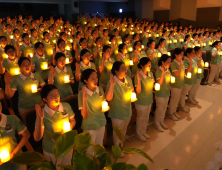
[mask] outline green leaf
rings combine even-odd
[[[96,158],[99,160],[100,164],[100,169],[103,169],[105,167],[111,167],[112,165],[112,163],[110,157],[108,153],[104,153],[100,155]]]
[[[123,143],[125,138],[123,131],[117,126],[113,126],[113,128],[114,132],[121,142]]]
[[[70,165],[58,165],[64,169],[62,170],[73,170],[73,167]]]
[[[148,170],[148,167],[144,164],[142,164],[138,166],[137,169],[138,170]]]
[[[131,149],[127,147],[124,146],[123,148],[123,152],[127,154],[135,154],[135,152]]]
[[[100,163],[98,159],[96,158],[94,158],[94,166],[93,170],[100,170]]]
[[[88,149],[91,144],[91,135],[89,133],[85,132],[82,133],[77,135],[75,139],[75,149],[79,152],[83,153],[84,152]]]
[[[104,153],[107,153],[106,149],[101,145],[99,144],[94,144],[93,149],[94,155],[96,156],[100,155]]]
[[[126,163],[124,162],[119,162],[114,164],[113,163],[112,170],[126,170]]]
[[[36,170],[50,170],[50,169],[42,167],[41,167]]]
[[[31,170],[36,170],[40,168],[47,168],[49,170],[55,170],[55,168],[51,162],[43,162],[39,163],[35,165],[28,169]]]
[[[112,146],[112,151],[114,159],[118,159],[120,156],[121,155],[121,151],[119,147],[115,145]]]
[[[55,133],[51,135],[51,139],[52,138],[54,142],[58,139],[59,136],[60,138],[61,134],[59,133]]]
[[[73,149],[75,142],[75,138],[77,134],[77,131],[70,131],[66,133],[59,136],[57,140],[55,142],[53,148],[53,152],[54,156],[58,159],[63,157],[67,154]]]
[[[93,159],[89,156],[87,154],[81,153],[76,152],[75,154],[74,152],[73,159],[73,170],[92,170],[92,169],[94,165]]]
[[[137,170],[137,169],[134,165],[130,164],[127,164],[126,166],[126,170]]]
[[[145,152],[138,148],[134,147],[130,147],[130,149],[134,151],[147,159],[153,163],[154,163],[152,159],[151,160],[150,156],[148,156]]]
[[[30,152],[25,152],[18,155],[13,158],[12,161],[13,163],[18,164],[33,165],[44,161],[45,159],[43,155],[37,152],[33,151],[28,151]]]

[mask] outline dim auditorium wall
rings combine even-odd
[[[174,23],[176,23],[178,21],[182,24],[180,25],[186,26],[190,24],[193,24],[194,27],[197,27],[206,26],[212,29],[216,28],[217,25],[221,25],[222,27],[222,21],[219,21],[220,7],[211,7],[207,8],[197,8],[197,12],[196,21],[192,21],[180,18],[172,21]],[[154,11],[154,20],[156,20],[158,22],[165,22],[169,20],[169,10],[158,10]]]

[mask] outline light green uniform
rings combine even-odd
[[[107,85],[110,78],[111,71],[113,64],[115,61],[114,59],[110,58],[108,58],[104,63],[104,69],[100,76],[99,84],[100,83],[104,85]],[[101,58],[99,62],[99,67],[101,67],[103,59]]]
[[[127,69],[127,76],[129,77],[133,76],[132,75],[130,68],[130,59],[128,54],[125,54],[125,57],[121,52],[121,60],[125,65]]]
[[[37,93],[32,93],[31,85],[36,85],[38,89],[39,86],[43,86],[45,83],[39,74],[35,73],[31,73],[30,76],[31,77],[26,77],[21,73],[15,77],[14,76],[10,85],[11,90],[18,90],[19,97],[18,100],[18,107],[24,109],[30,109],[35,107],[35,104],[41,104],[42,100],[40,94],[41,93],[35,92]]]
[[[187,76],[185,76],[185,84],[192,85],[197,84],[197,73],[198,67],[196,62],[194,62],[192,63],[191,78],[187,78]],[[186,57],[184,57],[184,65],[186,70],[188,68],[190,63],[190,59]]]
[[[38,37],[38,35],[35,39],[32,35],[30,39],[30,40],[33,46],[36,44],[34,43],[41,42],[43,40]]]
[[[148,75],[146,75],[141,71],[140,70],[141,77],[141,81],[140,79],[141,85],[141,92],[136,94],[137,95],[137,99],[138,99],[135,103],[139,105],[147,106],[153,103],[153,85],[155,81],[153,75],[154,74],[150,71],[149,70]],[[137,77],[137,73],[134,80],[135,87],[136,85],[137,87],[137,81],[138,81]]]
[[[180,66],[180,64],[175,58],[174,60],[171,64],[170,68],[172,73],[172,76],[176,77],[175,78],[175,83],[171,83],[171,87],[176,88],[182,89],[184,87],[184,83],[185,69],[183,62],[181,63],[183,64],[181,70],[179,77],[178,78],[175,74],[175,71],[178,71]]]
[[[53,49],[55,48],[53,44],[49,41],[48,43],[43,40],[42,42],[44,45],[44,52],[47,57],[48,57],[48,61],[49,63],[52,62],[53,58]]]
[[[169,69],[168,68],[166,72],[165,70],[164,77],[164,79],[162,85],[160,86],[160,90],[155,92],[155,95],[158,97],[168,98],[170,95],[170,84],[171,74]],[[156,80],[158,81],[161,77],[162,73],[162,69],[165,69],[160,66],[157,70],[156,73]]]
[[[54,85],[56,86],[59,91],[61,99],[62,99],[69,96],[73,95],[73,92],[70,84],[68,83],[64,83],[64,76],[69,76],[70,80],[74,79],[74,77],[72,71],[70,67],[64,67],[63,71],[62,69],[61,71],[56,65],[55,70],[54,81]],[[49,71],[49,75],[48,78],[50,78],[51,73]]]
[[[221,58],[219,54],[218,55],[218,51],[216,57],[212,57],[211,55],[211,64],[218,65],[220,64]],[[213,48],[211,51],[212,55],[215,54],[216,50],[217,52],[216,48]]]
[[[15,76],[14,71],[14,69],[19,69],[20,71],[19,65],[18,67],[18,62],[17,58],[13,61],[12,61],[8,58],[9,59],[4,59],[2,65],[4,66],[2,67],[6,69],[5,70],[9,72],[9,73],[12,77]]]
[[[82,126],[81,126],[83,130],[96,130],[106,125],[106,119],[104,114],[102,111],[102,103],[105,99],[105,95],[103,90],[101,87],[97,86],[94,92],[91,91],[85,86],[86,91],[88,96],[86,101],[88,110],[88,117],[82,121]],[[83,94],[81,90],[78,95],[78,102],[79,110],[81,110],[83,106]]]
[[[6,147],[10,150],[7,152],[11,153],[15,149],[17,145],[17,141],[16,134],[20,134],[24,133],[27,129],[21,121],[22,120],[19,120],[17,116],[13,115],[5,115],[2,113],[1,112],[0,130],[0,138],[1,142],[0,143],[0,148]],[[15,170],[19,168],[21,166],[16,164],[15,164],[10,161],[9,161],[0,166],[0,170]],[[22,153],[22,150],[19,150],[17,154],[14,156],[16,156]]]
[[[197,73],[197,79],[201,79],[204,78],[204,62],[205,61],[201,60],[201,66],[197,69],[201,69],[201,73]],[[198,66],[199,59],[196,55],[193,60],[195,61],[193,62],[196,62]]]
[[[158,55],[158,51],[154,49],[153,61],[152,59],[151,64],[151,70],[156,70],[158,67],[158,59],[159,61]],[[150,54],[151,56],[153,52],[152,52],[150,48],[147,50],[147,55],[149,58]]]
[[[75,115],[71,107],[68,103],[64,102],[61,102],[59,105],[59,110],[55,112],[47,106],[47,104],[45,105],[44,110],[44,114],[43,123],[44,131],[42,143],[43,150],[48,153],[53,154],[53,149],[54,141],[51,136],[55,133],[62,133],[63,131],[63,122],[69,122],[69,121],[72,117],[73,119]]]
[[[23,43],[21,38],[18,39],[20,40],[18,40],[14,38],[10,40],[10,44],[13,46],[14,46],[16,53],[17,51],[16,43],[19,42],[17,43],[22,44]]]
[[[126,81],[122,82],[115,76],[114,77],[116,83],[114,86],[113,94],[113,98],[109,103],[110,107],[109,116],[111,118],[124,120],[128,120],[132,115],[131,98],[131,94],[134,89],[131,78],[127,76],[126,75],[125,80]],[[110,82],[108,82],[107,89],[108,92],[110,86]]]
[[[48,77],[49,71],[49,69],[48,69],[44,70],[42,67],[43,62],[46,62],[48,65],[48,56],[47,56],[43,54],[43,56],[40,56],[36,53],[32,59],[32,65],[35,66],[35,72],[39,74],[43,79]],[[49,64],[48,67],[49,68]]]

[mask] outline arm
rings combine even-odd
[[[10,98],[14,95],[15,91],[16,90],[11,90],[10,85],[10,84],[12,80],[12,79],[8,72],[6,72],[4,76],[5,84],[5,91],[7,98]]]
[[[201,68],[202,56],[203,55],[200,56],[197,66],[198,64],[198,68]]]
[[[89,115],[87,105],[87,99],[88,95],[84,87],[82,87],[83,102],[83,105],[81,110],[81,114],[83,117],[83,119],[87,119],[88,117],[88,113]]]
[[[136,93],[139,94],[141,93],[141,82],[140,79],[141,81],[141,77],[139,71],[139,70],[137,70],[137,80]]]
[[[135,64],[138,60],[138,54],[136,50],[135,51],[135,56],[133,57],[133,61]]]
[[[80,66],[76,61],[75,67],[76,65],[76,70],[75,77],[76,75],[75,79],[76,77],[76,81],[80,81],[81,75],[80,70]]]
[[[104,67],[105,63],[105,55],[102,59],[102,64],[99,68],[100,73],[102,73],[104,71],[105,65]]]
[[[37,141],[41,140],[42,136],[43,138],[44,129],[43,124],[44,112],[43,108],[39,107],[41,106],[37,104],[35,105],[36,115],[36,120],[37,118],[36,123],[36,125],[33,136],[34,136],[35,141]]]
[[[159,78],[158,82],[160,85],[160,87],[163,83],[165,71],[166,70],[162,71],[162,73],[160,79]]]
[[[217,48],[214,54],[212,54],[212,58],[213,56],[214,58],[217,56],[218,52],[218,51]]]
[[[5,72],[5,68],[3,66],[3,58],[0,54],[0,74],[4,74]]]
[[[76,121],[74,117],[69,119],[70,125],[70,129],[73,129],[75,126],[76,125]]]
[[[182,61],[180,61],[180,65],[178,70],[176,71],[174,71],[176,77],[179,77],[181,72],[182,66]]]
[[[50,69],[50,73],[51,73],[49,78],[48,83],[49,84],[53,85],[54,82],[55,70],[51,65]]]
[[[111,101],[113,98],[113,92],[115,84],[115,80],[113,75],[111,73],[110,76],[110,84],[109,89],[106,94],[106,99],[107,101]]]

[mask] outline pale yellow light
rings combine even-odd
[[[188,72],[187,74],[187,78],[189,78],[190,79],[192,75],[191,72]]]
[[[70,129],[70,122],[68,121],[64,121],[63,124],[63,132],[65,133],[69,131],[70,131],[71,127]]]
[[[32,93],[36,93],[37,91],[37,85],[34,84],[32,85],[31,86]]]
[[[131,95],[131,102],[133,102],[137,101],[136,93],[134,92],[132,92]]]
[[[171,76],[171,83],[174,84],[175,82],[175,77],[173,76]]]
[[[8,150],[9,149],[4,148],[6,149],[1,150],[0,155],[1,162],[4,163],[10,160],[10,154]]]
[[[198,68],[198,74],[201,74],[202,73],[202,69],[200,68]]]
[[[70,77],[71,76],[67,75],[65,76],[64,77],[64,83],[69,83],[70,81]]]
[[[133,60],[130,60],[130,66],[133,66],[134,65]]]
[[[207,62],[205,62],[205,67],[209,67],[209,63]]]
[[[106,112],[111,108],[108,106],[108,102],[107,101],[103,101],[102,104],[102,112]]]
[[[160,84],[159,83],[155,83],[155,90],[158,91],[160,90]]]

